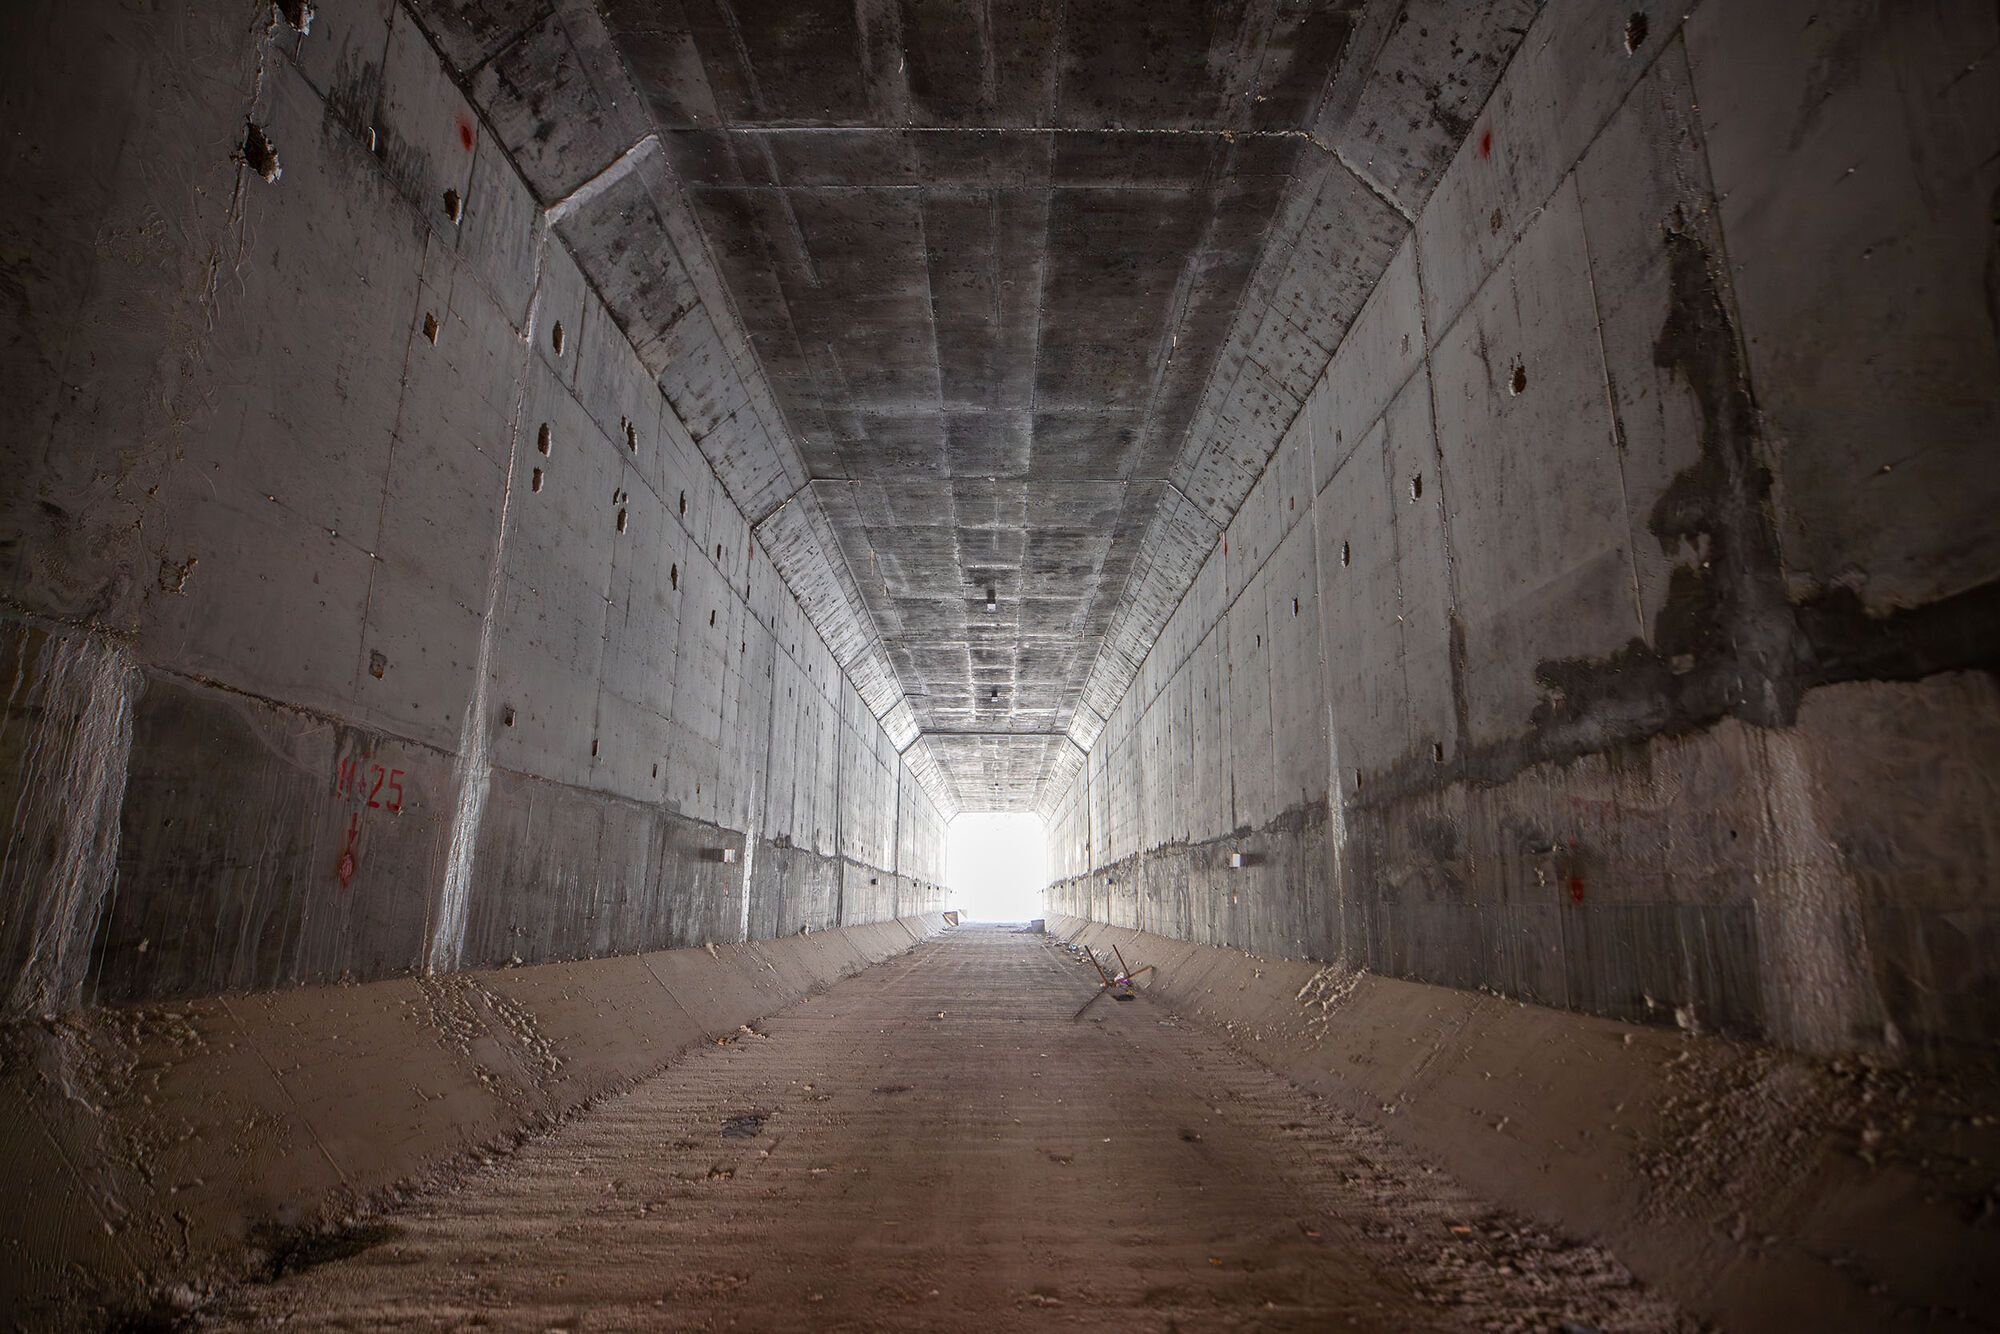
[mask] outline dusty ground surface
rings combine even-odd
[[[1603,1252],[1550,1237],[1479,1204],[1447,1179],[1150,1000],[1098,1003],[1072,1022],[1095,979],[1043,936],[964,928],[782,1012],[735,1041],[694,1052],[657,1077],[391,1217],[357,1227],[297,1273],[235,1294],[204,1317],[214,1327],[604,1329],[1319,1329],[1651,1330],[1686,1323]]]

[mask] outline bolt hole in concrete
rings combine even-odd
[[[961,920],[984,922],[1028,922],[1043,916],[1043,890],[1048,878],[1047,832],[1041,818],[1031,813],[1008,812],[962,813],[952,821],[947,834],[947,883],[953,887],[952,906],[961,913]]]
[[[445,214],[448,220],[454,224],[460,223],[462,212],[462,198],[455,189],[447,189],[443,194],[443,205]]]
[[[1423,478],[1421,474],[1414,474],[1410,482],[1410,497],[1413,502],[1421,499],[1423,491]]]
[[[537,446],[538,452],[545,456],[550,455],[552,446],[552,431],[548,423],[542,423],[538,429],[537,438]]]
[[[627,510],[621,508],[617,513],[616,518],[616,531],[621,534],[627,532],[628,520]]]
[[[539,493],[543,486],[544,476],[543,468],[536,467],[532,470],[531,479],[531,492]]]
[[[276,7],[286,24],[301,35],[309,34],[312,22],[316,13],[315,8],[304,0],[277,0]]]
[[[1524,365],[1516,364],[1513,369],[1510,381],[1510,394],[1517,396],[1524,392],[1527,386],[1528,380]]]
[[[560,321],[556,321],[553,325],[551,333],[551,345],[554,355],[560,358],[563,354],[566,337],[564,327]]]
[[[1628,54],[1635,53],[1645,41],[1649,31],[1649,19],[1644,12],[1635,12],[1630,17],[1626,25],[1624,43]]]
[[[628,452],[637,453],[637,439],[636,426],[629,421],[625,421],[624,427]]]
[[[241,149],[241,158],[248,167],[268,183],[274,183],[283,175],[276,149],[260,127],[253,123],[246,122],[245,134]]]
[[[680,515],[685,516],[687,509],[687,498],[684,490],[679,493],[678,504],[678,511]]]
[[[1341,547],[1340,560],[1342,567],[1347,567],[1351,565],[1352,556],[1350,542],[1343,541]]]
[[[672,588],[678,590],[678,568],[677,563],[670,566],[670,583]]]
[[[434,314],[426,312],[422,328],[425,339],[434,346],[437,341],[440,330],[439,323]]]

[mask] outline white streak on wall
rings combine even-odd
[[[1766,1024],[1773,1039],[1802,1051],[1827,1053],[1853,1049],[1867,1034],[1882,1032],[1883,1016],[1874,983],[1872,955],[1854,878],[1848,873],[1824,818],[1806,740],[1793,731],[1755,733],[1762,752],[1768,824],[1776,856],[1760,874],[1757,913]]]
[[[7,946],[3,957],[18,967],[7,990],[8,1015],[50,1014],[79,1007],[93,939],[116,879],[121,813],[132,743],[133,707],[141,679],[124,647],[99,634],[50,634],[29,671],[25,640],[8,713],[30,720],[19,754],[19,785],[0,867],[0,938]]]
[[[513,412],[514,422],[497,528],[492,545],[471,698],[464,712],[453,776],[455,795],[447,857],[432,925],[426,970],[433,975],[453,971],[461,965],[476,847],[491,778],[489,696],[495,622],[504,583],[506,540],[511,513],[517,460],[524,443],[526,394],[542,300],[541,282],[549,240],[546,232],[536,250],[534,294],[522,332],[523,360]]]

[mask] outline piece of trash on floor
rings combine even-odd
[[[1116,975],[1110,973],[1089,947],[1083,947],[1084,957],[1095,970],[1100,980],[1099,987],[1072,1016],[1072,1020],[1078,1020],[1103,995],[1110,993],[1119,1001],[1134,1000],[1133,989],[1139,976],[1156,971],[1155,965],[1147,964],[1135,970],[1130,968],[1114,944],[1113,953],[1117,958],[1120,970]]]
[[[752,1112],[726,1118],[722,1123],[721,1134],[724,1139],[744,1139],[753,1138],[761,1132],[769,1114]]]

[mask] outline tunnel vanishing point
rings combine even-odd
[[[0,485],[0,1322],[27,1329],[1961,1330],[2000,1323],[2000,16],[1963,0],[9,0],[0,16],[6,474]],[[981,811],[1039,815],[1053,866],[1039,929],[948,920],[950,823]]]

